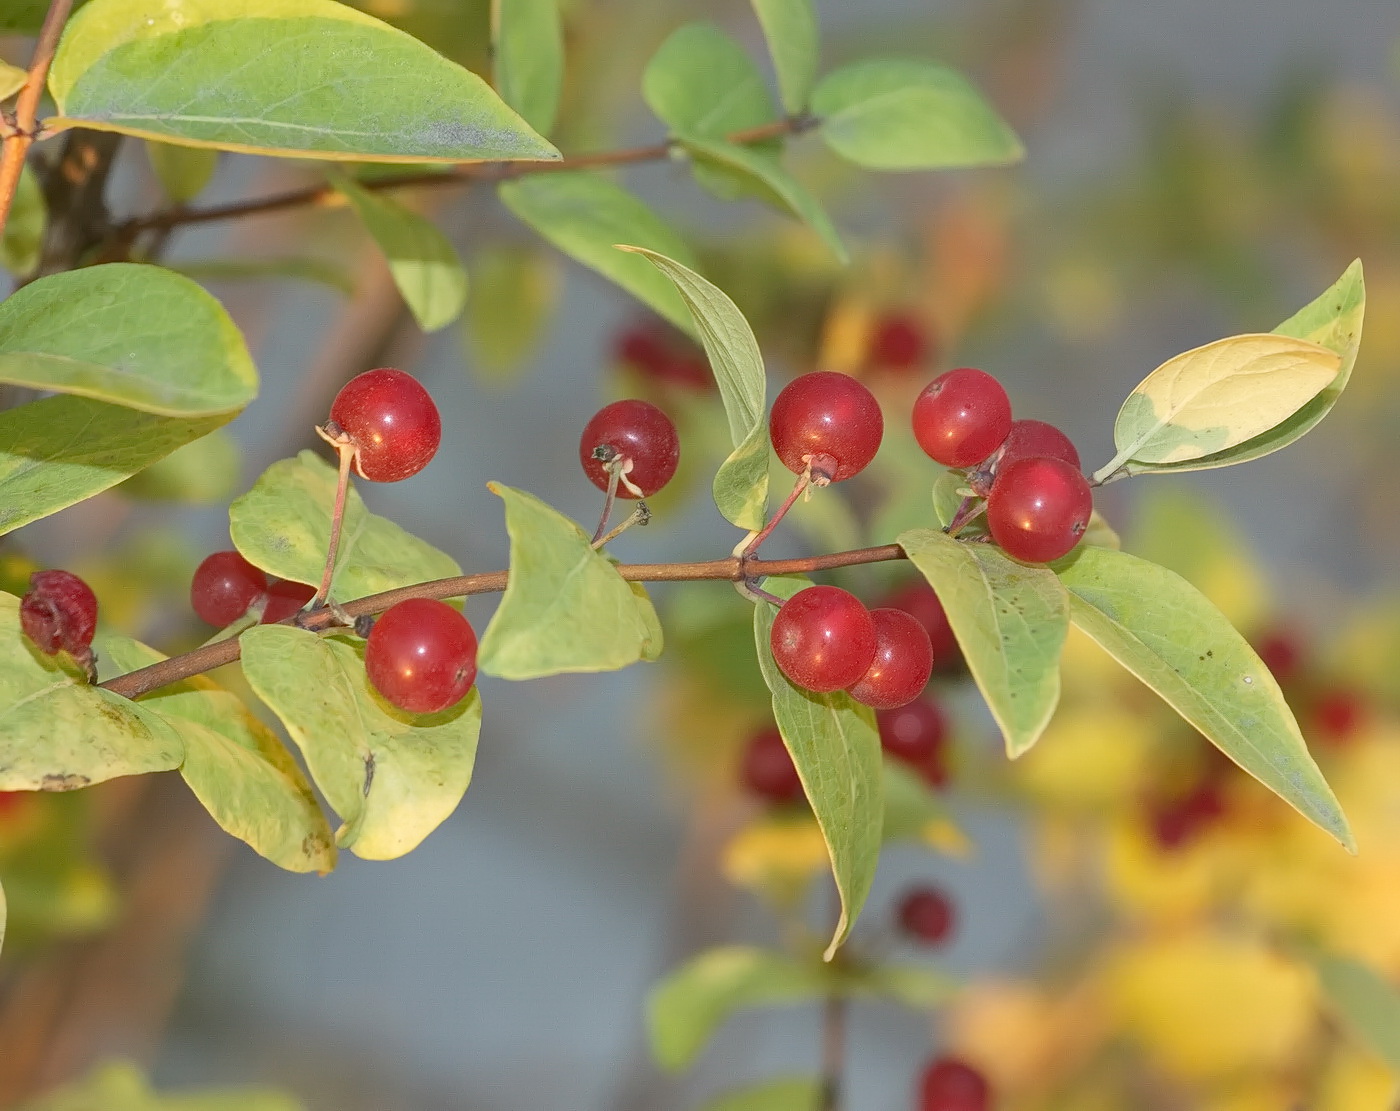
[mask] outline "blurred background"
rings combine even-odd
[[[1378,1051],[1334,1020],[1308,967],[1281,940],[1307,938],[1400,984],[1400,482],[1400,12],[1392,1],[820,2],[826,67],[872,53],[928,56],[971,74],[1026,140],[1027,161],[1008,170],[873,176],[839,163],[812,140],[791,145],[790,165],[825,200],[855,259],[843,272],[806,229],[755,205],[723,205],[697,190],[683,165],[637,166],[624,181],[684,231],[754,324],[775,382],[816,367],[857,373],[882,397],[892,438],[871,476],[799,508],[770,545],[775,556],[889,541],[913,462],[893,431],[914,394],[940,369],[979,365],[1005,382],[1018,413],[1061,425],[1091,470],[1111,457],[1111,422],[1126,391],[1168,356],[1232,332],[1268,331],[1363,258],[1371,309],[1353,382],[1326,423],[1289,451],[1240,468],[1116,484],[1098,498],[1128,548],[1183,573],[1226,611],[1273,665],[1358,832],[1355,860],[1210,754],[1204,742],[1086,644],[1070,643],[1064,705],[1039,747],[1013,767],[954,660],[931,690],[951,724],[935,779],[961,833],[888,848],[857,941],[888,947],[893,902],[910,882],[933,882],[950,892],[958,919],[951,943],[925,958],[968,987],[933,1018],[889,1005],[857,1005],[850,1027],[848,1106],[855,1111],[912,1107],[917,1073],[941,1046],[987,1070],[1006,1109],[1386,1109],[1400,1084]],[[314,1109],[671,1111],[753,1078],[816,1069],[816,1008],[763,1009],[732,1020],[689,1074],[665,1076],[651,1062],[643,1029],[646,992],[663,973],[705,945],[780,938],[794,879],[820,897],[823,880],[792,845],[744,837],[769,817],[738,785],[737,756],[764,714],[749,667],[737,668],[733,594],[656,589],[671,651],[661,663],[610,675],[480,684],[487,711],[474,782],[457,814],[405,860],[373,865],[349,857],[327,878],[288,876],[221,834],[178,790],[117,783],[79,796],[0,799],[0,874],[12,906],[0,970],[0,1097],[77,1078],[108,1057],[137,1061],[158,1087],[271,1085]],[[572,446],[591,412],[615,396],[650,396],[679,420],[687,451],[682,478],[653,504],[658,519],[612,545],[628,561],[712,558],[735,539],[706,496],[723,422],[695,353],[617,289],[552,252],[484,191],[435,191],[419,198],[461,249],[475,288],[463,325],[424,338],[406,315],[379,256],[342,209],[262,217],[179,232],[164,259],[207,283],[243,328],[263,375],[263,395],[221,438],[155,481],[108,493],[13,535],[0,550],[11,591],[33,561],[85,573],[113,625],[170,651],[203,640],[184,587],[203,554],[228,545],[226,504],[274,460],[309,445],[340,383],[371,365],[398,364],[419,376],[443,409],[445,436],[435,463],[411,481],[362,491],[369,505],[479,571],[506,565],[506,539],[489,478],[528,489],[582,522],[599,508]],[[656,44],[685,20],[712,18],[769,65],[750,6],[736,1],[569,0],[567,85],[557,145],[572,152],[660,140],[638,93],[639,73]],[[358,5],[484,73],[487,7],[477,0],[364,0]],[[235,200],[314,179],[306,166],[226,155],[201,203]],[[160,189],[138,144],[125,144],[109,189],[117,213],[158,208]],[[902,581],[867,568],[842,582],[871,600]],[[0,38],[0,57],[23,63],[27,41]],[[467,611],[480,630],[494,601],[474,598]]]

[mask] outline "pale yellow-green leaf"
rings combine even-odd
[[[27,80],[27,71],[22,68],[0,60],[0,100],[6,99],[18,92]]]
[[[540,341],[557,302],[560,289],[560,269],[556,257],[530,247],[495,245],[479,250],[471,259],[473,290],[464,319],[471,369],[484,379],[506,382],[520,372]]]
[[[786,1076],[769,1079],[757,1084],[726,1091],[703,1105],[699,1111],[819,1111],[822,1089],[821,1081],[814,1077]]]
[[[142,1073],[133,1065],[119,1061],[100,1065],[87,1076],[48,1093],[34,1101],[25,1103],[14,1111],[305,1111],[300,1101],[285,1093],[263,1088],[232,1088],[201,1089],[163,1093],[152,1090]]]
[[[784,108],[792,116],[805,110],[815,81],[819,60],[820,35],[818,21],[812,0],[751,0],[763,30],[777,77]]]
[[[168,198],[178,204],[186,204],[196,198],[208,184],[217,168],[220,153],[212,148],[182,146],[148,140],[145,145],[149,161]]]
[[[38,266],[48,222],[47,204],[37,176],[30,163],[25,163],[0,243],[0,264],[17,277],[29,276]]]
[[[565,47],[558,0],[492,0],[492,37],[495,85],[502,99],[519,113],[539,134],[548,135],[554,126],[562,87]]]

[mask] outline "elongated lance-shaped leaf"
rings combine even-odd
[[[562,85],[565,52],[563,30],[558,0],[492,0],[492,39],[495,85],[503,100],[514,109],[540,134],[547,136],[554,127]]]
[[[672,282],[689,311],[716,378],[727,415],[734,450],[719,468],[713,483],[714,501],[726,519],[740,528],[755,530],[763,528],[768,495],[768,442],[765,415],[766,375],[762,355],[750,326],[735,304],[723,291],[681,263],[643,247],[627,246],[620,249],[645,257]]]
[[[843,692],[819,693],[797,687],[779,670],[771,649],[771,632],[776,609],[768,602],[757,603],[754,616],[755,639],[760,668],[771,693],[774,718],[796,768],[826,844],[842,906],[838,922],[825,956],[829,961],[847,937],[865,903],[878,861],[884,814],[881,750],[873,712]],[[768,578],[764,588],[784,599],[812,584],[804,580]]]
[[[1317,972],[1322,989],[1334,1010],[1385,1063],[1392,1071],[1400,1072],[1400,987],[1386,981],[1374,970],[1355,960],[1322,952],[1311,954],[1311,961]]]
[[[1104,548],[1082,546],[1054,568],[1070,595],[1071,620],[1162,698],[1233,761],[1353,852],[1356,845],[1339,803],[1307,749],[1297,723],[1276,682],[1248,642],[1196,588],[1176,574],[1138,557]]]
[[[1014,759],[1029,749],[1041,735],[1057,705],[1060,692],[1059,657],[1068,631],[1069,613],[1065,591],[1050,569],[1017,563],[987,544],[961,543],[940,531],[921,529],[901,533],[897,541],[936,592],[974,679],[1004,736],[1007,754]]]
[[[812,0],[752,0],[753,7],[762,26],[777,77],[783,105],[789,115],[797,115],[807,108],[819,63],[820,30]]]

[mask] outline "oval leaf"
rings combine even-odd
[[[25,69],[0,60],[0,100],[5,100],[20,90],[26,82],[28,75]]]
[[[320,584],[326,558],[337,479],[336,469],[308,449],[294,458],[273,463],[248,492],[230,505],[230,534],[236,548],[251,562],[274,576],[313,585]],[[461,575],[461,569],[455,560],[386,519],[370,513],[352,484],[346,501],[341,539],[330,593],[339,600],[347,600],[429,580]]]
[[[47,130],[79,126],[189,144],[280,156],[369,161],[447,162],[559,158],[558,152],[536,133],[479,78],[403,32],[334,0],[166,0],[155,7],[147,0],[93,0],[68,24],[49,74],[49,87],[61,115],[44,123]]]
[[[140,500],[211,505],[226,502],[240,485],[241,453],[237,441],[224,429],[219,429],[178,449],[121,484],[120,491],[128,497]]]
[[[149,161],[167,197],[178,204],[186,204],[196,198],[209,183],[218,166],[218,151],[213,149],[181,146],[149,140],[145,145]]]
[[[241,638],[243,670],[254,691],[275,712],[302,753],[310,775],[344,823],[336,835],[336,843],[365,859],[392,859],[410,852],[455,810],[470,783],[481,722],[481,701],[475,688],[456,706],[434,715],[409,715],[388,705],[370,687],[364,668],[364,641],[336,636],[324,638],[292,626],[268,625],[248,629]]]
[[[1008,164],[1022,159],[1025,151],[1015,133],[963,76],[947,68],[917,60],[867,60],[842,67],[823,78],[812,95],[812,108],[821,119],[820,132],[830,149],[858,165],[881,170],[909,170]]]
[[[1311,958],[1322,988],[1337,1013],[1392,1070],[1400,1072],[1400,989],[1384,980],[1372,969],[1354,960],[1325,953],[1315,953]]]
[[[1069,591],[1072,621],[1179,713],[1233,761],[1353,852],[1355,843],[1338,802],[1307,749],[1297,723],[1272,675],[1244,638],[1195,587],[1172,572],[1140,558],[1106,548],[1082,547],[1055,568]]]
[[[962,543],[939,531],[917,529],[900,534],[898,542],[938,595],[972,674],[1004,736],[1007,754],[1013,759],[1028,750],[1040,736],[1057,706],[1060,691],[1059,658],[1068,631],[1069,613],[1065,591],[1049,568],[1019,564],[989,545]]]
[[[643,96],[651,110],[674,132],[703,137],[721,137],[771,121],[774,113],[761,73],[744,49],[709,22],[696,22],[680,27],[663,42],[645,68],[642,83]]]
[[[807,108],[819,62],[819,25],[811,0],[751,0],[764,32],[777,77],[783,105],[789,115],[798,115]]]
[[[773,658],[770,642],[775,607],[762,601],[755,606],[754,631],[760,668],[771,693],[774,717],[800,777],[828,849],[833,875],[841,900],[841,914],[825,956],[829,961],[849,934],[868,895],[878,861],[884,813],[880,744],[873,711],[841,692],[817,693],[799,688],[784,676]],[[764,588],[785,599],[811,584],[804,581],[769,578]]]
[[[674,287],[645,262],[614,250],[615,243],[636,243],[681,261],[693,269],[698,266],[688,245],[645,204],[605,177],[593,173],[571,172],[537,175],[502,184],[499,197],[512,212],[547,241],[582,264],[604,275],[682,329],[690,329],[690,317]]]
[[[38,267],[48,223],[47,205],[36,174],[27,162],[23,167],[9,216],[0,239],[0,264],[17,277],[28,276]]]
[[[526,360],[544,336],[559,293],[559,270],[557,258],[538,249],[502,245],[481,250],[472,257],[474,293],[467,306],[465,325],[471,356],[470,365],[484,380],[506,381],[523,369]]]
[[[511,547],[510,576],[501,603],[482,637],[478,659],[482,673],[518,680],[569,672],[613,671],[641,660],[654,660],[660,650],[660,626],[644,590],[638,590],[621,578],[612,562],[592,548],[588,535],[575,523],[529,493],[491,482],[488,487],[504,500]]]
[[[897,760],[885,760],[882,773],[885,805],[882,837],[884,841],[915,841],[947,855],[966,855],[971,842],[953,819],[941,795],[920,776]]]
[[[502,99],[515,110],[540,134],[547,135],[554,127],[562,84],[564,61],[564,36],[557,0],[492,0],[492,38],[495,84]]]
[[[91,267],[50,276],[23,287],[0,304],[0,381],[40,389],[80,395],[156,414],[187,417],[237,412],[257,395],[259,377],[239,331],[216,300],[190,279],[154,266],[118,263]]]

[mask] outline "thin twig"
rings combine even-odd
[[[822,1019],[822,1055],[819,1111],[840,1111],[842,1106],[843,1080],[845,1072],[847,1001],[842,994],[834,992],[824,1000]]]
[[[73,0],[52,0],[41,30],[25,83],[17,96],[13,131],[6,135],[0,148],[0,234],[4,231],[18,186],[27,153],[37,134],[37,113],[50,66],[57,49],[59,40],[71,10]]]

